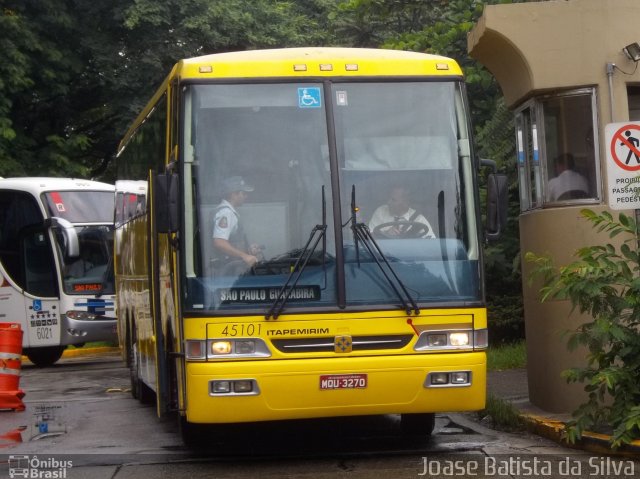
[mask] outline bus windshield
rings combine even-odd
[[[190,310],[268,310],[287,283],[286,310],[329,306],[395,308],[399,303],[397,279],[408,297],[422,305],[480,301],[479,249],[468,124],[460,83],[453,81],[379,81],[373,82],[332,82],[330,88],[320,83],[213,84],[189,86],[185,92],[184,169],[186,308]],[[357,226],[370,232],[364,240],[353,235]]]
[[[114,199],[114,195],[113,191],[55,191],[43,193],[43,200],[49,217],[60,217],[72,223],[113,223],[114,209],[113,211]]]
[[[78,257],[68,258],[61,252],[65,250],[61,242],[64,240],[62,234],[56,234],[56,238],[59,244],[58,250],[62,267],[64,292],[68,294],[114,294],[114,275],[111,254],[113,250],[113,226],[107,225],[99,226],[79,226],[75,228],[78,235],[80,253]]]
[[[58,243],[57,249],[63,278],[63,289],[66,294],[115,294],[114,275],[111,259],[113,248],[113,210],[115,198],[113,191],[75,191],[52,191],[43,193],[43,200],[49,217],[60,217],[74,224],[77,233],[80,248],[78,257],[68,258],[65,254],[64,236],[58,231],[55,236]]]

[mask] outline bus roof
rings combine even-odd
[[[255,50],[207,55],[183,60],[176,65],[173,74],[185,79],[283,77],[336,76],[459,76],[463,75],[460,68],[454,60],[442,56],[398,50],[347,48],[285,48],[287,49]]]
[[[457,62],[451,58],[430,54],[398,50],[361,48],[319,47],[292,48],[253,50],[213,54],[181,60],[176,64],[128,130],[117,149],[119,153],[133,133],[148,115],[171,81],[175,78],[187,80],[283,78],[336,77],[420,76],[445,77],[462,77],[462,71]]]
[[[114,191],[114,186],[106,183],[90,180],[71,178],[43,177],[16,177],[12,178],[0,178],[0,190],[16,190],[28,192],[34,195],[38,195],[43,192],[50,191],[67,191],[76,190],[99,191]]]

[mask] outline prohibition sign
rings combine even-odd
[[[621,168],[627,171],[640,171],[640,125],[629,124],[623,126],[616,131],[611,140],[610,145],[611,156],[615,163]],[[617,155],[616,147],[621,147],[625,147],[622,151],[627,153],[627,157],[623,160]]]

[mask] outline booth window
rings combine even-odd
[[[552,207],[585,203],[594,203],[600,200],[600,176],[597,137],[596,97],[594,89],[589,88],[533,97],[517,110],[515,118],[521,210],[525,211],[546,206]]]
[[[629,113],[629,120],[635,122],[640,121],[640,86],[636,85],[627,85],[627,94]]]

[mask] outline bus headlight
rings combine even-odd
[[[451,384],[456,385],[465,385],[470,383],[470,373],[467,371],[461,371],[457,372],[452,372],[450,375],[450,380]]]
[[[254,379],[235,379],[213,380],[209,382],[209,396],[243,396],[260,395],[260,389],[256,380]]]
[[[488,341],[488,335],[486,329],[472,330],[443,330],[423,331],[420,335],[413,350],[419,351],[440,350],[463,350],[486,349]]]
[[[460,387],[470,386],[472,382],[472,371],[448,371],[446,372],[430,372],[427,377],[424,383],[424,388],[437,388]]]
[[[211,393],[216,395],[219,394],[226,394],[232,392],[231,386],[231,382],[229,381],[212,381],[211,384]]]
[[[185,343],[185,356],[187,360],[225,359],[266,357],[270,357],[271,353],[265,342],[261,339],[257,338],[235,338],[233,339],[210,339],[206,341],[202,340],[187,340]]]
[[[431,347],[440,347],[447,346],[447,335],[443,333],[444,334],[431,334],[427,335],[427,342],[430,348]]]
[[[256,351],[256,345],[255,340],[236,340],[235,343],[234,353],[239,354],[243,355],[248,354],[254,354]]]
[[[231,354],[232,350],[232,341],[216,341],[211,343],[211,355],[224,355]]]
[[[464,347],[470,345],[469,335],[469,331],[463,332],[451,332],[449,335],[449,345],[456,347]]]

